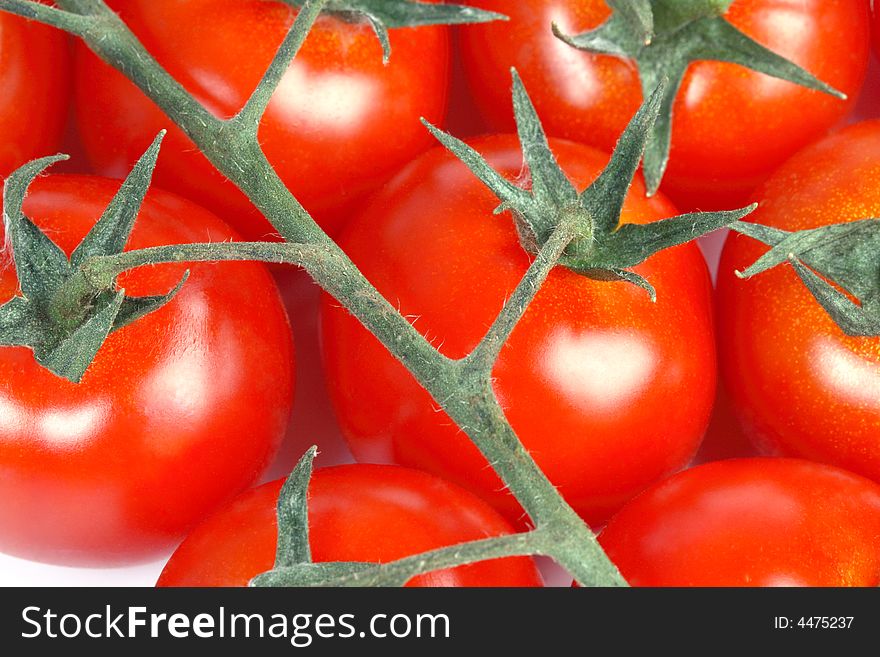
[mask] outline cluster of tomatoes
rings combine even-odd
[[[659,252],[634,269],[657,289],[656,304],[637,286],[596,280],[556,267],[504,348],[493,373],[495,391],[516,434],[572,507],[596,529],[609,556],[633,585],[879,585],[880,575],[880,371],[880,337],[847,338],[786,266],[744,282],[735,276],[767,250],[747,237],[728,237],[714,288],[700,247],[692,243]],[[283,181],[384,296],[448,357],[463,357],[475,347],[531,263],[508,213],[493,214],[499,200],[425,130],[421,117],[464,137],[498,170],[515,182],[526,180],[509,94],[510,66],[521,73],[561,167],[580,190],[595,180],[642,97],[637,67],[622,58],[578,52],[554,36],[549,25],[571,34],[597,27],[612,11],[603,0],[471,0],[467,4],[508,15],[508,22],[392,29],[389,64],[369,23],[321,16],[269,105],[258,134],[265,153]],[[161,585],[244,585],[275,560],[277,481],[250,490],[272,462],[287,431],[294,392],[294,350],[288,319],[271,270],[253,262],[143,267],[121,276],[119,286],[139,295],[164,295],[189,268],[190,277],[172,303],[111,335],[80,384],[68,382],[40,367],[26,347],[0,347],[0,551],[32,559],[79,565],[112,565],[150,558],[181,543],[159,580]],[[622,221],[645,223],[693,210],[761,204],[748,220],[792,231],[880,215],[880,123],[869,121],[843,128],[865,81],[872,42],[869,0],[780,2],[734,0],[725,16],[735,27],[847,95],[846,101],[731,64],[701,61],[689,67],[674,105],[671,156],[661,193],[650,197],[637,177],[623,207]],[[0,175],[66,146],[85,173],[56,173],[34,181],[23,212],[69,254],[95,223],[132,165],[162,128],[170,128],[128,248],[207,241],[275,239],[273,228],[133,83],[59,31],[1,13]],[[321,301],[320,337],[326,382],[345,440],[358,463],[316,470],[310,485],[309,537],[315,561],[387,561],[439,547],[525,529],[527,518],[478,451],[393,356],[333,299]],[[296,14],[289,3],[254,0],[113,0],[109,2],[151,53],[195,98],[220,117],[234,116],[258,83]],[[415,585],[541,585],[530,558],[488,561],[421,576]],[[0,274],[0,301],[20,293],[10,255]],[[707,451],[746,457],[691,466],[709,428]],[[742,436],[768,456],[756,457]]]

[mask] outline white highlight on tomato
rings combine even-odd
[[[544,362],[545,374],[553,385],[562,393],[569,402],[593,413],[615,413],[631,399],[637,397],[652,380],[657,359],[652,348],[642,337],[622,331],[575,334],[566,329],[550,338],[551,347]]]
[[[87,405],[78,404],[70,408],[59,406],[43,412],[36,420],[38,427],[36,432],[44,441],[49,442],[56,446],[67,446],[74,448],[100,434],[99,426],[104,422],[108,412],[107,405],[97,401]]]
[[[811,349],[813,354],[808,360],[817,370],[817,376],[830,388],[829,396],[838,395],[857,405],[862,404],[873,407],[880,398],[880,376],[878,376],[879,364],[869,361],[832,337],[820,336],[814,342]]]
[[[349,130],[353,133],[361,128],[365,120],[371,115],[385,110],[376,102],[375,81],[371,81],[367,76],[355,77],[351,72],[341,73],[331,73],[324,71],[310,71],[301,66],[293,66],[284,75],[271,100],[271,112],[285,116],[283,122],[288,122],[296,126],[297,130],[314,131],[332,130],[339,134]]]

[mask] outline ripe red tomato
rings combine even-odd
[[[210,511],[253,483],[270,462],[285,431],[292,401],[293,353],[289,326],[275,284],[264,266],[250,263],[167,265],[140,268],[121,277],[119,284],[134,296],[164,294],[176,285],[186,267],[192,274],[177,296],[167,306],[111,334],[80,384],[69,383],[39,366],[27,348],[0,347],[0,551],[29,558],[68,564],[104,564],[136,561],[170,547]],[[93,225],[120,184],[114,180],[72,175],[38,178],[25,201],[24,211],[69,254]],[[148,194],[130,240],[130,248],[237,238],[231,230],[210,213],[174,195],[154,190]],[[0,301],[5,302],[18,292],[15,272],[7,252],[0,275]]]
[[[850,338],[841,331],[810,294],[790,266],[781,266],[743,282],[733,274],[753,264],[768,248],[746,237],[730,236],[725,246],[720,263],[718,295],[721,364],[733,404],[747,434],[763,451],[832,463],[880,482],[880,338]],[[880,121],[852,125],[798,154],[779,170],[760,191],[761,207],[748,220],[788,230],[798,230],[880,216]]]
[[[513,533],[513,528],[489,506],[466,491],[430,475],[405,468],[374,465],[347,465],[315,470],[309,488],[309,534],[312,558],[316,562],[340,561],[385,562],[460,543]],[[174,553],[159,578],[157,586],[245,586],[254,576],[273,568],[277,539],[276,505],[283,479],[247,492],[197,527]],[[437,571],[413,578],[408,586],[541,586],[541,579],[531,558],[505,558]]]
[[[650,489],[629,503],[610,521],[599,537],[601,545],[632,586],[877,586],[880,582],[880,486],[866,479],[834,467],[793,459],[752,458],[721,461],[696,467],[676,475]]]
[[[732,64],[700,61],[690,67],[674,106],[671,158],[662,189],[682,207],[728,208],[743,204],[743,198],[790,156],[826,132],[844,116],[856,100],[868,63],[870,33],[867,3],[862,0],[807,0],[795,3],[776,0],[735,0],[725,16],[739,29],[777,53],[789,59],[849,96],[848,103]],[[556,21],[565,33],[576,34],[600,25],[611,13],[604,0],[475,0],[472,5],[509,14],[511,21],[475,26],[460,34],[464,61],[476,105],[495,130],[512,130],[513,120],[506,81],[510,67],[516,65],[550,133],[610,150],[642,100],[638,72],[633,63],[609,56],[597,56],[577,51],[554,37],[549,26]]]
[[[494,370],[495,390],[515,431],[568,501],[591,523],[600,523],[637,492],[688,463],[705,431],[715,391],[716,370],[709,277],[698,247],[689,245],[660,253],[635,269],[656,287],[659,301],[654,305],[645,291],[624,283],[597,282],[560,267],[556,268],[506,345]],[[479,341],[526,270],[531,259],[520,245],[511,215],[493,216],[498,200],[450,153],[437,147],[403,170],[351,225],[339,242],[367,277],[447,357],[464,357]],[[514,519],[522,512],[474,446],[385,348],[339,305],[327,297],[322,308],[323,348],[331,395],[352,452],[359,461],[392,462],[428,470],[480,494]],[[586,187],[606,165],[609,156],[586,146],[553,139],[552,147],[562,167],[580,188]],[[492,165],[513,179],[522,172],[522,156],[515,136],[484,137],[471,143]],[[647,200],[640,177],[629,194],[623,213],[624,222],[648,222],[675,214],[675,209],[661,196]]]
[[[354,202],[386,180],[395,170],[432,144],[430,136],[419,121],[420,115],[439,123],[445,114],[449,77],[448,27],[427,27],[391,30],[392,55],[388,66],[383,65],[380,43],[367,22],[350,22],[324,15],[316,24],[274,96],[261,125],[259,137],[268,158],[285,183],[325,228],[335,232]],[[199,100],[218,116],[231,117],[242,107],[266,69],[297,12],[281,2],[258,0],[117,0],[111,3],[159,62]],[[80,135],[93,166],[101,173],[118,176],[124,174],[161,128],[172,127],[162,112],[125,78],[82,47],[78,47],[76,101]],[[155,171],[158,184],[200,202],[226,220],[247,238],[263,238],[274,231],[240,191],[215,170],[180,130],[171,128]]]
[[[875,0],[871,0],[872,29],[873,33],[873,43],[875,51],[876,52],[880,51],[880,11]]]
[[[0,101],[0,129],[4,137],[0,141],[0,177],[4,177],[23,164],[38,157],[55,154],[59,148],[68,114],[71,68],[69,48],[66,35],[59,30],[6,13],[0,13],[0,87],[2,94]]]

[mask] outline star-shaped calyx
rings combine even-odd
[[[551,150],[540,120],[518,74],[513,70],[513,103],[519,138],[531,180],[531,189],[520,188],[491,167],[481,155],[464,142],[425,122],[437,139],[463,162],[502,201],[495,213],[511,210],[514,214],[521,242],[527,251],[534,253],[544,245],[561,221],[575,221],[575,235],[558,263],[586,276],[599,280],[623,280],[647,289],[653,301],[657,296],[649,281],[629,270],[658,251],[687,242],[738,220],[752,212],[756,206],[731,211],[690,213],[646,224],[620,224],[620,217],[623,206],[666,93],[666,85],[661,83],[636,114],[621,137],[604,171],[590,186],[579,193],[559,166]]]
[[[110,332],[120,328],[168,303],[184,283],[186,277],[165,296],[132,297],[116,287],[114,279],[96,280],[84,266],[94,258],[119,254],[123,251],[150,183],[162,137],[161,133],[137,163],[97,222],[69,257],[21,210],[25,196],[32,181],[53,164],[67,157],[59,155],[32,161],[11,174],[4,186],[3,213],[6,238],[19,284],[20,294],[0,307],[0,345],[30,347],[39,363],[57,375],[78,383]]]
[[[423,2],[416,0],[327,0],[323,11],[352,22],[368,21],[383,48],[383,62],[387,63],[391,54],[391,46],[388,30],[395,28],[441,25],[474,24],[507,19],[504,15],[460,4],[439,4]],[[284,0],[293,7],[302,7],[307,0]]]
[[[730,227],[736,231],[771,246],[770,250],[751,266],[739,274],[743,279],[754,276],[785,263],[790,263],[804,284],[844,333],[856,337],[880,337],[880,219],[870,218],[848,223],[828,225],[814,229],[792,232],[751,223],[739,222]]]
[[[723,17],[734,0],[607,0],[614,12],[607,21],[593,30],[577,35],[565,35],[555,23],[552,28],[557,37],[575,48],[593,53],[610,55],[633,60],[638,69],[645,98],[656,89],[661,79],[667,78],[669,82],[662,96],[659,115],[646,149],[644,171],[649,194],[653,194],[659,188],[668,163],[671,140],[673,105],[688,66],[693,62],[707,60],[734,63],[762,73],[841,98],[846,96],[807,71],[756,42],[732,25]]]

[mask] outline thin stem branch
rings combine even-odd
[[[346,308],[387,345],[388,336],[393,335],[393,352],[423,385],[434,391],[450,385],[457,371],[452,360],[443,356],[369,284],[364,285],[364,279],[344,253],[330,240],[318,244],[246,242],[200,243],[154,247],[125,252],[118,255],[91,258],[84,263],[76,284],[87,284],[96,289],[106,289],[119,274],[138,267],[166,263],[235,261],[254,261],[301,266],[330,294],[338,299],[347,300]]]
[[[362,572],[341,578],[331,584],[345,586],[370,586],[377,582],[390,582],[384,586],[402,586],[415,576],[419,574],[497,558],[536,555],[544,555],[546,551],[545,537],[539,529],[531,532],[516,534],[470,542],[419,554],[377,566],[374,573]]]
[[[327,2],[327,0],[307,0],[301,9],[260,82],[245,105],[231,121],[256,135],[263,115],[275,91]]]
[[[530,532],[483,539],[434,550],[382,564],[367,565],[342,575],[331,575],[319,582],[319,586],[372,586],[397,587],[402,586],[418,575],[439,570],[461,566],[492,559],[547,554],[549,546],[546,535],[538,529]],[[301,567],[277,568],[256,578],[254,582],[261,586],[273,586],[295,585],[300,581]]]
[[[626,582],[614,564],[606,557],[593,532],[564,500],[523,445],[507,420],[489,383],[475,395],[462,394],[449,401],[443,408],[450,416],[469,436],[519,502],[538,528],[547,530],[554,538],[548,554],[568,570],[579,583],[586,586],[625,586]],[[468,391],[466,384],[462,389]]]
[[[55,27],[79,36],[83,35],[92,22],[91,18],[68,11],[29,0],[0,0],[0,10]]]
[[[109,10],[106,4],[103,0],[56,0],[56,3],[64,8],[80,14],[97,16],[102,14]]]
[[[148,265],[194,262],[253,261],[269,263],[305,266],[307,262],[314,262],[328,250],[324,247],[295,243],[239,242],[224,242],[220,243],[198,243],[151,247],[125,252],[118,255],[93,257],[82,268],[88,272],[97,285],[106,285],[107,281],[129,270]]]
[[[563,253],[574,237],[575,225],[573,221],[561,221],[539,252],[515,290],[484,337],[467,359],[475,365],[489,371],[493,368],[504,345],[544,283],[550,272],[557,264]]]
[[[55,0],[58,5],[69,14],[80,13],[85,29],[78,34],[95,54],[121,72],[150,97],[193,141],[205,143],[217,138],[225,122],[212,114],[161,66],[113,10],[109,8],[103,0]],[[58,25],[62,29],[68,29],[62,25]],[[0,0],[5,3],[12,0]]]

